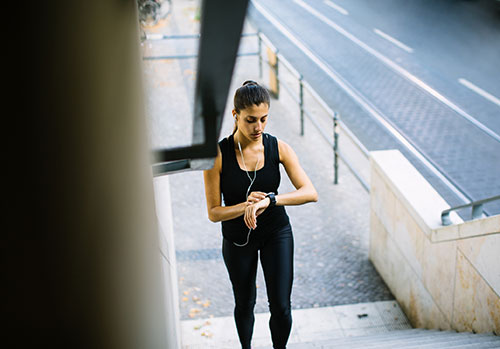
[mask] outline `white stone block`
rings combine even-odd
[[[489,332],[494,331],[500,336],[500,298],[484,280],[459,249],[457,253],[457,271],[454,301],[453,326],[459,331]]]
[[[393,239],[406,261],[411,267],[416,274],[416,277],[421,278],[422,276],[422,262],[423,258],[424,244],[427,240],[425,233],[409,213],[406,207],[397,200],[395,212],[395,222]]]
[[[451,322],[453,307],[453,297],[455,277],[457,241],[433,243],[426,239],[425,243],[423,247],[423,262],[422,283],[431,295],[435,303],[439,307],[446,317]]]
[[[371,152],[371,161],[372,167],[380,172],[393,191],[395,196],[401,203],[407,207],[409,212],[427,235],[430,235],[432,229],[441,227],[441,220],[440,215],[442,211],[450,207],[438,193],[398,150],[386,150]],[[374,170],[372,168],[372,175]]]
[[[430,237],[433,242],[449,241],[458,239],[459,237],[459,225],[457,224],[452,224],[454,225],[444,226],[440,228],[434,229],[433,229],[431,233],[431,237]]]
[[[458,247],[460,251],[467,259],[477,271],[487,284],[490,285],[495,292],[500,296],[500,234],[492,234],[473,238],[463,239],[458,242]]]
[[[473,220],[465,222],[459,225],[459,237],[462,238],[470,237],[482,234],[493,234],[495,233],[500,234],[500,215],[494,215],[496,216],[487,217]]]
[[[394,234],[394,212],[396,199],[391,189],[386,183],[384,178],[375,167],[372,171],[370,189],[371,207],[371,211],[376,214],[383,224],[385,228],[390,234]]]
[[[386,251],[390,250],[388,246],[390,238],[387,231],[374,212],[371,212],[370,227],[370,244],[369,257],[372,262],[379,273],[389,287],[393,284],[392,280],[391,263],[390,265],[391,255]]]

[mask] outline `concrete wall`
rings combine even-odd
[[[176,264],[175,246],[174,241],[172,211],[169,179],[167,175],[154,178],[154,188],[156,205],[156,209],[160,231],[160,245],[162,256],[162,265],[164,281],[166,321],[167,343],[167,348],[181,348],[179,300],[178,297],[178,282]]]
[[[453,225],[444,227],[440,223],[440,213],[449,206],[443,199],[398,150],[371,152],[371,205],[370,258],[400,304],[414,327],[440,329],[454,329],[460,331],[491,332],[500,333],[500,215],[464,222],[456,215],[451,216]]]

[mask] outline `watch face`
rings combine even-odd
[[[276,202],[275,196],[274,193],[271,193],[267,195],[270,199],[270,206],[274,206]]]

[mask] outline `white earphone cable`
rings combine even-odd
[[[250,176],[246,166],[243,154],[240,143],[238,140],[238,145],[240,153],[242,158],[243,166],[248,177],[250,181],[250,184],[247,190],[246,195],[246,200],[248,200],[248,196],[251,188],[256,178],[256,172],[260,161],[260,157],[258,157],[254,173],[253,180]],[[245,243],[243,244],[238,244],[234,242],[232,243],[238,247],[242,247],[247,245],[249,241],[249,237],[252,230],[252,228],[250,228],[247,235],[247,239]]]

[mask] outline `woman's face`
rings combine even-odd
[[[241,110],[238,115],[233,108],[233,115],[235,115],[238,129],[242,136],[246,137],[249,141],[255,141],[259,140],[263,133],[267,122],[269,107],[265,102],[260,104],[251,106]]]

